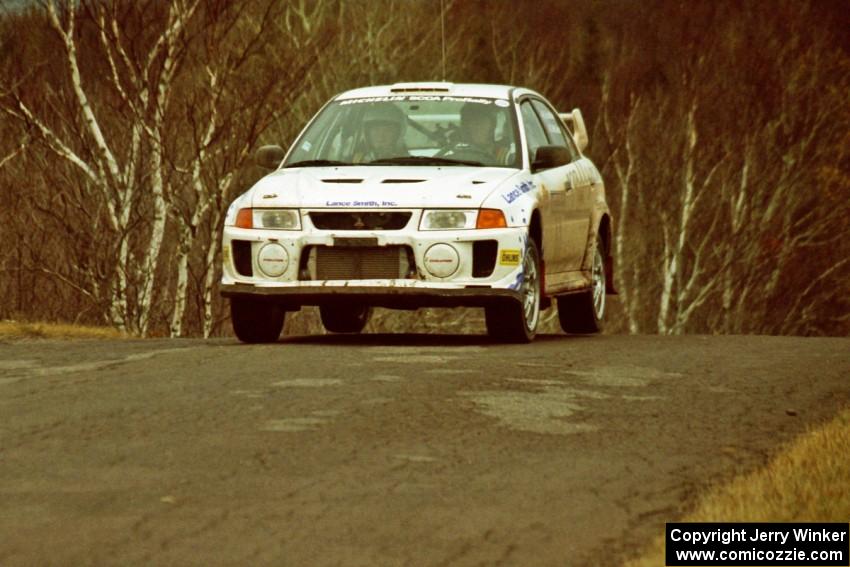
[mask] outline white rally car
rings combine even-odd
[[[259,148],[256,161],[273,170],[232,203],[225,218],[222,294],[230,299],[232,323],[237,337],[246,343],[277,341],[286,312],[317,304],[326,330],[333,332],[361,332],[374,306],[407,309],[429,306],[484,306],[488,333],[499,341],[528,342],[535,337],[541,310],[557,299],[560,324],[567,333],[591,333],[601,330],[606,293],[613,293],[610,252],[612,224],[600,172],[581,152],[587,144],[587,133],[579,110],[560,114],[539,94],[525,88],[491,85],[439,83],[408,83],[362,88],[342,93],[326,104],[310,122],[287,152],[275,145]]]

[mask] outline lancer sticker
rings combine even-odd
[[[519,265],[520,261],[520,250],[509,249],[501,250],[500,257],[500,265],[513,266]]]
[[[511,203],[521,196],[533,190],[536,187],[532,181],[524,181],[513,189],[507,193],[502,194],[502,198],[509,204]]]

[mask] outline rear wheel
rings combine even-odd
[[[273,303],[245,297],[232,297],[230,302],[232,326],[237,338],[241,341],[247,343],[268,343],[277,341],[282,330],[285,318],[285,312],[280,306]]]
[[[602,330],[606,303],[606,282],[605,265],[601,240],[597,238],[594,248],[594,253],[591,274],[591,286],[589,290],[576,294],[569,295],[558,298],[558,315],[560,324],[564,332],[574,334],[588,334],[597,333]]]
[[[322,324],[327,331],[335,333],[359,333],[364,329],[371,316],[372,308],[367,306],[349,305],[323,305],[319,307]]]
[[[535,242],[530,239],[523,261],[522,283],[520,287],[521,301],[485,307],[485,319],[488,333],[491,337],[504,342],[527,343],[533,340],[536,334],[540,315],[541,286],[539,254]]]

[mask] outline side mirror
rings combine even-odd
[[[254,156],[254,160],[257,165],[265,169],[272,170],[277,169],[286,154],[284,149],[277,145],[265,145],[256,150]]]
[[[532,172],[558,167],[569,163],[571,159],[571,155],[568,148],[564,146],[542,146],[537,149],[531,168]]]

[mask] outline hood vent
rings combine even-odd
[[[322,183],[335,183],[352,184],[356,184],[361,183],[364,179],[341,178],[336,179],[322,179]]]
[[[425,182],[425,179],[385,179],[380,183],[391,184],[417,183]]]

